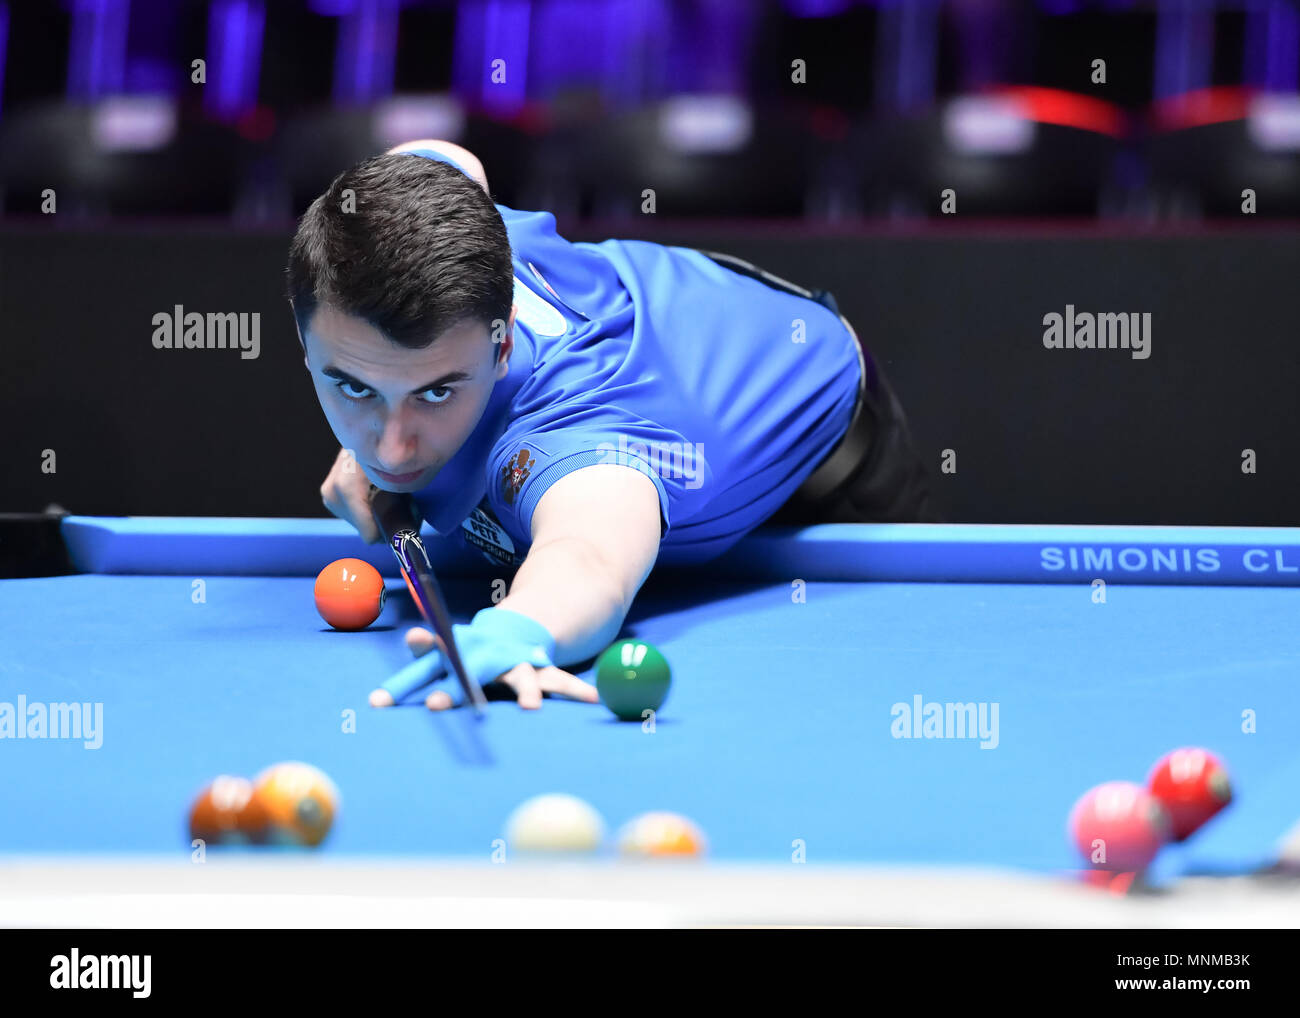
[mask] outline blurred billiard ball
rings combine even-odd
[[[1139,873],[1147,868],[1170,837],[1170,818],[1163,804],[1144,787],[1128,781],[1111,781],[1092,788],[1075,803],[1068,820],[1069,834],[1079,852],[1093,869]]]
[[[253,783],[246,778],[227,775],[220,775],[204,787],[191,807],[189,826],[191,840],[201,840],[211,845],[233,845],[257,843],[265,839],[269,817],[255,793]]]
[[[626,857],[654,858],[663,857],[699,857],[705,855],[707,848],[706,838],[699,827],[686,817],[670,812],[657,811],[641,814],[620,829],[617,840],[620,853]]]
[[[582,853],[598,851],[604,839],[606,826],[600,814],[587,802],[575,796],[566,794],[544,794],[527,800],[514,810],[507,821],[506,834],[507,843],[512,850],[523,853]]]
[[[329,833],[340,805],[340,794],[331,779],[316,767],[300,762],[283,762],[269,767],[256,778],[253,794],[266,814],[268,840],[275,844],[313,847],[319,845]]]
[[[1217,757],[1205,749],[1192,747],[1173,750],[1156,762],[1148,778],[1147,786],[1150,792],[1163,803],[1171,818],[1172,836],[1175,841],[1185,840],[1227,805],[1232,799],[1231,784],[1225,767]]]

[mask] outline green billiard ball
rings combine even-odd
[[[667,661],[658,649],[644,641],[627,640],[616,642],[603,652],[597,662],[596,684],[601,700],[609,710],[622,720],[641,721],[645,710],[658,710],[667,697],[671,683],[671,673]]]

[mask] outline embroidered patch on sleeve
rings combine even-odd
[[[509,459],[501,471],[501,495],[506,505],[513,506],[536,461],[531,452],[527,448],[522,448]]]

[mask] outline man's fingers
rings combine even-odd
[[[595,687],[563,669],[553,666],[539,669],[527,663],[521,663],[484,686],[489,699],[506,699],[507,695],[493,695],[494,689],[500,694],[507,692],[500,685],[508,687],[521,708],[532,710],[540,708],[546,693],[557,695],[584,702],[596,703],[600,699]],[[406,644],[417,660],[433,652],[443,653],[442,641],[428,629],[419,626],[408,629],[405,635]],[[436,689],[428,695],[425,702],[429,709],[439,711],[455,706],[451,694],[443,689]]]
[[[538,669],[526,663],[522,663],[501,676],[497,681],[504,683],[514,690],[516,699],[520,707],[531,710],[541,708],[544,693],[564,696],[584,702],[599,702],[598,691],[591,685],[564,670],[554,666]]]
[[[350,493],[349,502],[349,517],[365,542],[369,544],[377,543],[383,539],[373,515],[368,495],[368,483],[365,492],[360,494],[355,492]]]
[[[405,643],[415,657],[420,657],[440,646],[436,636],[430,631],[422,627],[413,627],[405,633]]]
[[[521,708],[532,710],[541,708],[543,696],[537,669],[526,663],[521,663],[499,677],[499,681],[504,682],[515,690],[517,702]]]
[[[595,687],[572,674],[555,666],[536,670],[539,684],[542,692],[563,696],[580,701],[594,703],[599,701],[599,694]]]
[[[446,710],[453,706],[453,700],[449,693],[443,690],[436,690],[427,697],[425,702],[428,709],[436,711]]]
[[[445,662],[440,655],[430,656],[438,647],[436,639],[427,629],[413,627],[404,634],[406,643],[415,659],[370,694],[369,704],[375,707],[387,707],[403,700],[418,689],[442,678]],[[437,694],[431,694],[430,701]]]
[[[342,519],[346,519],[343,509],[343,505],[331,483],[327,481],[320,490],[321,499],[324,506],[331,514],[338,518]]]
[[[366,543],[373,544],[382,540],[382,536],[372,514],[369,496],[369,481],[356,462],[352,452],[341,448],[320,490],[321,500],[331,514],[353,525]]]
[[[394,703],[401,702],[416,691],[445,677],[445,660],[441,654],[432,653],[417,657],[381,684],[380,690],[387,692]],[[383,702],[375,706],[387,706]]]

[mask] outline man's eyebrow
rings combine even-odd
[[[459,370],[448,373],[426,384],[410,390],[410,394],[415,395],[434,388],[442,388],[454,383],[464,381],[470,378],[470,374],[464,371]],[[374,389],[371,384],[332,365],[322,368],[322,374],[361,389]]]

